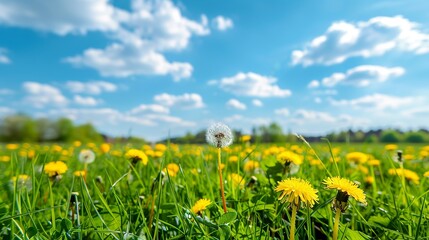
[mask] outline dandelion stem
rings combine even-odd
[[[53,228],[51,229],[55,230],[56,228],[55,216],[54,201],[52,191],[52,181],[49,181],[49,192],[50,198],[51,212],[51,216],[52,224]]]
[[[341,210],[340,208],[336,208],[336,212],[334,225],[333,232],[333,240],[337,240],[338,236],[339,223],[341,214]]]
[[[87,171],[88,163],[84,163],[84,173],[83,178],[85,183],[86,183],[87,173]]]
[[[290,222],[291,226],[290,233],[290,240],[294,240],[295,234],[295,226],[297,210],[297,205],[293,203],[292,204],[292,214]]]
[[[227,211],[226,202],[225,198],[223,182],[222,172],[221,165],[221,149],[219,146],[218,151],[218,170],[219,174],[220,186],[222,201],[223,209],[226,214]]]

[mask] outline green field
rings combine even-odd
[[[0,239],[221,239],[290,239],[292,204],[287,201],[279,201],[280,193],[275,191],[279,181],[293,177],[306,180],[317,190],[318,200],[311,209],[305,204],[299,204],[296,216],[295,239],[330,239],[333,233],[335,213],[331,205],[338,192],[327,188],[323,181],[330,177],[340,176],[355,182],[366,195],[366,205],[350,197],[340,219],[338,239],[429,239],[428,181],[429,159],[429,146],[403,144],[383,146],[378,144],[356,145],[320,143],[309,146],[305,143],[294,145],[288,144],[256,145],[245,142],[222,149],[222,168],[228,212],[224,214],[220,192],[216,148],[210,146],[162,144],[150,146],[83,144],[78,142],[66,145],[9,144],[0,146],[0,175],[2,183],[0,197]],[[96,155],[95,161],[87,165],[86,176],[82,176],[85,164],[79,161],[79,153],[84,149],[91,149]],[[67,166],[65,173],[46,174],[45,164],[54,161],[63,161]],[[299,157],[298,163],[284,164],[278,157],[284,152],[292,153]],[[147,163],[142,159],[136,159],[126,153],[131,149],[141,150],[147,157]],[[199,199],[207,199],[211,204],[198,210],[194,206]],[[402,150],[402,161],[397,160],[397,150]]]

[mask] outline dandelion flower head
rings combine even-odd
[[[46,164],[44,168],[44,172],[50,177],[54,177],[55,176],[64,174],[68,169],[67,165],[64,162],[60,161],[56,161],[54,162],[50,162]]]
[[[136,149],[131,149],[126,152],[125,157],[133,162],[134,164],[140,161],[144,164],[142,165],[147,165],[148,161],[148,158],[144,152],[140,150]]]
[[[233,135],[231,129],[226,125],[222,123],[216,123],[211,125],[208,129],[206,133],[206,140],[209,144],[218,148],[221,148],[226,147],[232,144],[233,139]]]
[[[279,184],[275,189],[276,192],[281,192],[280,196],[278,199],[282,201],[286,201],[294,204],[298,206],[300,202],[302,202],[310,207],[311,207],[318,201],[318,197],[317,192],[308,181],[298,178],[290,178],[277,183]]]
[[[208,199],[201,199],[197,201],[192,208],[191,211],[196,214],[201,214],[211,203],[212,202]]]
[[[329,178],[324,180],[324,183],[328,189],[335,189],[339,191],[340,191],[348,196],[351,196],[358,201],[364,204],[367,204],[366,199],[366,197],[362,189],[358,188],[358,185],[347,179],[342,178],[338,177],[331,177]]]
[[[301,157],[297,154],[291,151],[284,151],[277,155],[277,161],[284,165],[286,164],[295,163],[293,164],[298,165],[302,164],[303,161]]]
[[[391,175],[397,175],[401,177],[405,177],[406,180],[411,181],[416,184],[419,184],[420,176],[419,178],[418,174],[410,170],[406,169],[396,168],[398,169],[391,168],[393,169],[389,169],[388,172]]]

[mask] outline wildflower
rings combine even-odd
[[[259,162],[251,160],[250,160],[246,162],[243,167],[244,171],[249,172],[251,172],[258,168],[259,168],[260,165]]]
[[[6,144],[6,149],[10,150],[14,150],[18,149],[19,145],[17,144]]]
[[[191,211],[196,214],[201,215],[203,211],[207,209],[207,208],[211,203],[212,202],[208,199],[201,199],[197,201],[192,208]]]
[[[290,222],[291,224],[290,231],[290,235],[289,239],[294,240],[295,234],[295,230],[296,214],[301,202],[310,207],[314,206],[314,203],[318,201],[317,190],[315,190],[309,182],[305,180],[297,178],[290,178],[277,183],[279,184],[275,189],[276,192],[281,192],[280,197],[277,199],[284,202],[286,201],[291,203],[292,207],[292,214]]]
[[[324,180],[324,183],[328,189],[337,189],[338,191],[336,198],[334,200],[334,208],[340,208],[343,213],[347,208],[347,203],[349,196],[351,196],[356,200],[364,204],[367,204],[365,195],[363,191],[363,190],[358,188],[358,185],[347,179],[342,178],[338,177],[331,177],[329,178]]]
[[[160,151],[162,152],[166,151],[167,147],[166,145],[159,143],[155,145],[155,149],[156,151]]]
[[[256,176],[252,176],[248,182],[247,181],[246,187],[251,188],[257,183],[257,178]]]
[[[371,160],[369,160],[368,163],[368,165],[373,166],[380,166],[380,161],[375,159]]]
[[[87,149],[83,149],[79,154],[79,158],[78,156],[79,161],[85,164],[87,164],[92,163],[95,159],[95,155],[93,151]]]
[[[427,171],[422,175],[425,177],[429,177],[429,171]]]
[[[279,184],[275,189],[276,192],[282,192],[278,199],[282,201],[286,201],[299,206],[301,202],[311,207],[318,201],[317,190],[315,190],[309,182],[305,180],[297,178],[290,178],[277,183]]]
[[[224,124],[220,123],[216,123],[216,124],[211,125],[208,129],[206,133],[206,139],[209,144],[214,146],[218,148],[218,171],[220,187],[223,209],[225,213],[227,212],[226,201],[224,191],[222,172],[221,164],[221,148],[223,148],[227,147],[232,144],[233,139],[233,135],[229,127]]]
[[[180,170],[179,166],[175,163],[169,163],[166,168],[165,167],[163,171],[167,173],[170,177],[175,177],[179,171]]]
[[[240,142],[247,142],[251,140],[251,136],[249,135],[244,135],[240,137]]]
[[[342,178],[338,177],[331,177],[324,180],[324,183],[328,189],[337,189],[338,191],[336,196],[334,199],[332,207],[335,212],[335,218],[333,232],[333,240],[337,240],[338,236],[339,222],[341,213],[345,211],[348,207],[348,199],[350,195],[356,200],[366,205],[366,198],[363,190],[358,188],[358,185],[347,179]]]
[[[370,176],[368,176],[365,178],[365,182],[368,184],[372,184],[374,181],[374,177]]]
[[[228,158],[229,162],[237,162],[239,158],[237,157],[239,156],[231,156]]]
[[[351,152],[346,155],[346,159],[350,162],[356,163],[356,164],[360,163],[364,163],[367,162],[368,158],[368,157],[365,153],[359,152]]]
[[[82,146],[81,145],[81,142],[79,141],[75,141],[73,144],[73,146],[78,147]]]
[[[238,174],[234,173],[231,173],[229,176],[229,180],[232,182],[235,187],[238,187],[239,185],[240,188],[244,186],[244,178]]]
[[[389,144],[385,145],[385,150],[388,151],[394,151],[398,149],[398,145],[394,144]]]
[[[221,148],[226,147],[232,144],[233,138],[232,132],[228,126],[222,123],[215,123],[209,127],[206,133],[206,139],[209,144],[218,148]]]
[[[111,147],[110,148],[110,144],[106,143],[104,143],[100,145],[100,149],[103,153],[107,153],[109,152]]]
[[[131,161],[133,165],[140,161],[144,164],[142,165],[147,165],[148,161],[148,158],[145,153],[140,150],[136,149],[131,149],[126,152],[125,157]]]
[[[411,181],[415,184],[419,184],[419,182],[420,178],[419,178],[418,174],[410,170],[401,168],[393,169],[394,168],[390,169],[389,168],[388,173],[391,175],[396,175],[401,177],[405,177],[406,180]]]
[[[10,156],[0,156],[0,162],[9,162],[10,160]]]
[[[288,165],[292,163],[296,165],[298,165],[302,164],[303,161],[301,157],[297,154],[293,152],[289,151],[284,151],[277,155],[277,161],[284,165]]]
[[[86,176],[86,171],[82,170],[83,171],[75,171],[73,174],[73,175],[78,177],[82,177]]]
[[[44,168],[44,172],[51,178],[56,178],[54,177],[60,176],[65,173],[68,169],[67,165],[64,162],[60,161],[56,161],[54,162],[50,162],[46,164]]]

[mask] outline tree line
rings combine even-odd
[[[65,118],[61,118],[53,120],[46,118],[33,118],[24,114],[17,114],[4,117],[0,120],[0,142],[70,142],[74,141],[91,142],[100,142],[104,141],[115,142],[125,142],[144,143],[144,139],[130,136],[126,137],[111,137],[101,133],[90,123],[78,125],[74,124],[72,120]],[[330,133],[324,136],[304,136],[308,142],[318,142],[325,138],[332,142],[373,143],[379,142],[384,143],[396,143],[400,142],[417,143],[429,143],[429,131],[424,129],[413,131],[403,131],[396,129],[380,129],[371,131],[355,130],[347,130]],[[250,134],[252,143],[272,143],[297,142],[298,140],[292,132],[285,133],[280,125],[276,123],[269,123],[271,124],[253,127]],[[170,142],[182,144],[202,144],[206,142],[205,135],[207,130],[203,129],[195,133],[189,132],[182,136],[166,139],[160,142]],[[246,134],[239,130],[233,130],[237,142],[239,142],[241,137]]]

